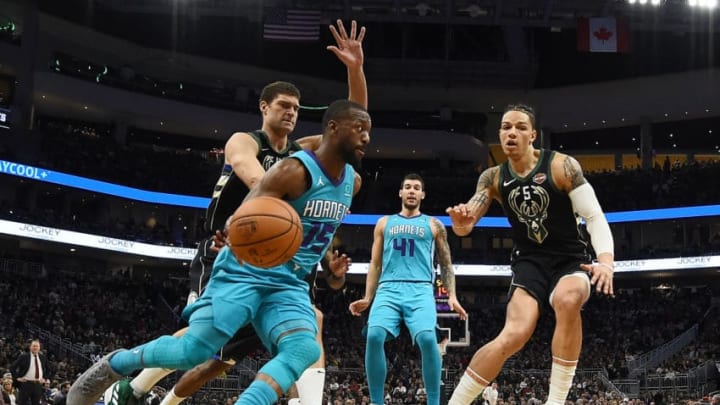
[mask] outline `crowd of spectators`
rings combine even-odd
[[[70,267],[57,268],[52,264],[5,258],[0,260],[3,278],[0,284],[0,312],[3,321],[0,325],[0,365],[7,367],[21,351],[27,347],[27,341],[41,330],[43,335],[57,338],[54,345],[43,342],[49,350],[48,357],[54,364],[54,380],[73,380],[78,372],[88,367],[91,359],[120,347],[132,346],[143,342],[159,334],[170,332],[171,327],[158,316],[159,312],[163,307],[157,294],[160,288],[152,279],[143,277],[131,278],[127,271],[112,272],[99,268],[91,268],[91,263],[79,263],[76,268]]]
[[[18,151],[7,145],[0,146],[0,156],[44,168],[148,190],[208,197],[222,165],[222,155],[213,150],[181,147],[175,142],[172,146],[152,144],[155,137],[133,137],[134,141],[121,144],[115,140],[113,126],[40,116],[35,124],[39,147]],[[7,186],[14,190],[30,190],[10,199],[10,189],[0,201],[0,214],[2,218],[64,228],[137,241],[191,247],[203,236],[204,213],[202,209],[151,204],[117,198],[107,198],[100,194],[11,177]],[[587,174],[606,212],[707,204],[720,200],[720,186],[712,183],[720,181],[720,164],[693,162],[682,165]],[[396,211],[398,202],[393,196],[403,175],[409,172],[417,172],[425,178],[428,197],[423,203],[423,212],[442,216],[446,207],[468,198],[475,186],[478,168],[473,162],[447,161],[366,159],[363,170],[364,184],[352,207],[353,213],[391,213]],[[681,223],[671,236],[672,243],[637,245],[637,231],[626,225],[616,229],[617,257],[623,259],[699,255],[720,251],[720,235],[707,223],[698,223],[695,229],[685,230]],[[453,256],[458,263],[506,263],[510,246],[489,245],[478,248],[457,250]],[[369,245],[347,246],[355,260],[367,261],[369,253]],[[493,204],[488,215],[503,216],[500,205]]]
[[[79,263],[76,268],[3,258],[1,268],[4,273],[0,297],[0,312],[4,321],[0,326],[0,365],[7,366],[32,336],[26,326],[34,325],[42,331],[45,339],[56,341],[54,345],[44,343],[56,371],[55,380],[70,380],[100,354],[109,352],[119,347],[129,347],[178,328],[175,315],[181,310],[186,288],[180,280],[158,280],[123,270],[89,269]],[[592,298],[584,311],[584,348],[579,370],[605,369],[610,380],[628,376],[627,360],[661,345],[688,329],[708,312],[718,291],[708,287],[678,288],[667,290],[644,288],[618,289],[616,299]],[[325,343],[328,376],[325,393],[332,404],[362,404],[367,402],[367,388],[364,378],[364,318],[349,316],[347,305],[362,294],[363,285],[350,284],[342,291],[319,290],[318,306],[325,312]],[[547,344],[552,332],[552,320],[546,317],[539,324],[535,335],[523,351],[511,359],[498,379],[503,404],[528,404],[534,399],[543,400],[546,395],[550,350]],[[504,318],[503,301],[504,287],[463,289],[461,284],[458,296],[470,313],[471,342],[468,348],[449,348],[444,358],[446,384],[460,376],[476,348],[496,334],[502,326]],[[423,394],[419,353],[404,330],[399,338],[387,343],[388,371],[386,388],[389,403],[419,404]],[[716,339],[717,321],[710,317],[698,339],[683,352],[659,367],[685,372],[701,359],[719,359],[720,353]],[[610,390],[593,373],[578,373],[570,399],[578,404],[593,403],[611,404],[619,399],[610,395]],[[202,391],[192,403],[225,403],[235,392]],[[260,351],[250,355],[260,366],[270,357],[266,351]],[[175,312],[170,318],[159,314]]]
[[[63,229],[133,241],[163,245],[195,247],[199,235],[203,235],[201,211],[183,207],[163,206],[121,199],[112,199],[96,193],[42,183],[30,183],[20,178],[10,177],[0,187],[0,219],[49,227]]]
[[[83,123],[74,121],[41,118],[36,121],[36,131],[41,134],[42,141],[33,165],[49,169],[142,189],[162,192],[205,196],[209,195],[220,171],[221,164],[207,159],[208,152],[200,153],[177,148],[163,148],[156,145],[135,143],[131,145],[120,145],[113,137],[113,126]]]
[[[36,130],[42,133],[43,145],[33,163],[52,169],[154,191],[201,196],[209,195],[223,162],[207,150],[180,149],[148,144],[119,145],[112,137],[112,125],[83,123],[45,117],[38,120]],[[713,162],[689,162],[668,170],[658,167],[650,169],[617,170],[585,174],[596,189],[602,206],[607,212],[708,204],[720,200],[720,188],[716,184],[720,178],[720,165]],[[354,208],[354,212],[384,212],[396,210],[396,201],[386,197],[394,194],[403,175],[409,172],[417,172],[424,177],[430,198],[424,203],[425,211],[434,214],[443,213],[446,207],[467,198],[475,187],[479,168],[474,162],[414,160],[410,159],[397,160],[367,159],[363,162],[364,186]],[[501,213],[498,208],[492,215]]]

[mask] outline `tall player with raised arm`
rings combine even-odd
[[[223,248],[216,258],[208,286],[198,300],[183,311],[183,317],[189,321],[188,331],[182,336],[164,336],[129,350],[120,349],[106,355],[77,378],[68,394],[68,403],[75,405],[92,405],[112,383],[142,367],[189,369],[211,357],[242,327],[251,324],[273,357],[261,368],[252,384],[244,391],[235,405],[271,405],[320,357],[320,347],[316,340],[317,322],[308,293],[309,287],[303,278],[312,271],[328,250],[335,233],[347,213],[361,182],[354,169],[363,157],[370,139],[371,119],[364,107],[347,100],[338,100],[331,104],[323,117],[323,136],[321,144],[315,152],[301,151],[276,164],[249,193],[246,200],[261,196],[284,199],[298,212],[303,228],[303,241],[297,252],[286,263],[266,269],[239,262],[228,246]]]
[[[275,82],[265,86],[261,93],[259,107],[263,120],[261,129],[250,132],[237,132],[230,137],[225,146],[225,164],[214,189],[211,202],[207,210],[205,230],[216,237],[221,237],[225,222],[240,204],[253,186],[257,184],[267,170],[275,164],[302,149],[316,150],[319,146],[323,136],[318,135],[301,138],[296,142],[289,139],[289,134],[295,129],[300,106],[300,91],[293,84],[286,82]],[[249,325],[240,330],[217,356],[187,372],[163,400],[162,405],[173,405],[181,402],[209,381],[225,372],[239,360],[263,345]],[[340,19],[336,27],[329,26],[337,45],[328,47],[347,67],[349,94],[347,98],[367,108],[367,86],[363,70],[364,57],[362,47],[365,29],[352,20],[349,34]],[[121,380],[111,386],[105,393],[105,402],[109,405],[124,405],[131,404],[148,392],[159,381],[173,371],[168,369],[145,369],[131,381]],[[195,301],[205,288],[217,253],[213,246],[213,236],[200,242],[197,254],[191,263],[189,304]],[[297,382],[297,388],[304,405],[320,405],[324,383],[324,351],[321,357]],[[340,274],[350,263],[347,257],[336,252],[328,251],[323,266],[331,288],[341,288],[344,283],[344,276],[332,277],[336,272]],[[315,308],[319,327],[318,340],[322,349],[322,313]],[[313,286],[316,273],[312,272],[307,281]],[[175,334],[180,335],[184,333],[184,329]]]

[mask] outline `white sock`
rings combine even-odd
[[[181,402],[187,398],[183,397],[179,397],[175,394],[174,389],[174,388],[165,396],[160,405],[177,405],[181,403]]]
[[[325,377],[325,368],[310,368],[305,370],[298,380],[295,384],[297,389],[301,405],[322,405]]]
[[[577,364],[577,360],[573,361],[563,361],[567,363],[573,363],[573,366],[562,365],[553,361],[551,371],[549,392],[546,404],[559,405],[564,405],[569,391],[571,387]]]
[[[468,368],[461,378],[452,395],[447,405],[470,405],[482,392],[486,388],[488,384],[481,384],[471,377],[468,373],[474,374],[480,379],[485,380],[482,378],[469,368]]]
[[[140,374],[133,379],[130,384],[134,392],[134,397],[139,398],[150,391],[157,383],[165,377],[173,372],[175,370],[171,370],[159,368],[151,368],[149,369],[143,369]]]
[[[288,405],[300,405],[300,399],[298,398],[293,398],[288,400]]]

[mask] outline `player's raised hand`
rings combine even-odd
[[[460,315],[460,319],[462,320],[466,320],[467,318],[467,313],[465,309],[463,308],[459,302],[456,297],[449,297],[448,300],[448,304],[451,310],[452,310]]]
[[[333,25],[328,26],[336,42],[336,46],[331,45],[326,48],[332,52],[349,68],[357,68],[362,66],[364,61],[364,56],[362,46],[362,42],[365,35],[365,27],[360,27],[359,33],[357,29],[357,23],[354,19],[351,23],[351,32],[348,34],[341,20],[337,19],[337,28]]]
[[[365,298],[352,302],[349,306],[349,309],[352,315],[356,316],[360,316],[362,312],[364,312],[370,305],[370,300]]]
[[[602,293],[609,296],[614,296],[613,277],[614,269],[611,265],[604,263],[595,263],[591,264],[581,264],[580,267],[591,274],[591,285],[594,285],[598,293]]]

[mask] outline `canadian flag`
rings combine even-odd
[[[599,17],[597,18],[582,18],[578,19],[577,28],[577,46],[579,51],[590,52],[629,52],[629,29],[626,23],[613,17]]]

